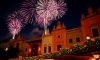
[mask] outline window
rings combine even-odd
[[[48,47],[48,52],[51,52],[51,46]]]
[[[93,28],[92,30],[92,34],[94,38],[95,37],[99,36],[99,33],[97,28]]]
[[[69,39],[69,43],[73,43],[72,39]]]
[[[46,53],[46,47],[44,47],[44,53]]]
[[[60,35],[58,35],[58,38],[60,38]]]
[[[60,50],[62,46],[61,45],[57,45],[57,51],[59,51]]]
[[[24,50],[27,51],[27,48]]]
[[[76,42],[80,42],[80,38],[78,36],[76,39]]]

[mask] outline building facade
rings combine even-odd
[[[15,47],[18,46],[20,51],[19,55],[25,56],[38,55],[42,54],[43,55],[50,53],[52,53],[56,51],[60,51],[60,49],[67,48],[72,48],[74,46],[80,44],[78,45],[82,44],[83,45],[85,41],[86,43],[86,37],[89,36],[92,38],[100,38],[100,8],[98,8],[96,12],[93,12],[91,7],[89,7],[88,10],[88,15],[85,17],[82,13],[81,22],[81,26],[76,28],[70,29],[66,28],[64,24],[60,24],[60,21],[57,22],[57,26],[54,26],[54,27],[51,32],[50,34],[49,29],[46,30],[46,34],[44,34],[43,32],[42,37],[32,39],[28,40],[26,40],[21,37],[17,37],[17,39],[16,39],[12,42],[1,45],[3,47],[4,45],[5,49],[8,45],[11,45]]]
[[[93,12],[92,8],[90,6],[88,9],[88,14],[85,18],[82,14],[81,23],[82,35],[85,41],[86,37],[86,36],[90,36],[92,38],[96,38],[100,37],[100,8],[98,8],[96,12]]]
[[[82,13],[81,22],[81,26],[76,28],[71,29],[67,29],[64,25],[63,23],[61,26],[60,21],[57,22],[57,26],[54,27],[51,33],[47,32],[48,33],[50,34],[48,35],[49,34],[45,35],[43,33],[42,40],[42,54],[52,53],[53,52],[61,50],[59,49],[67,48],[71,48],[76,45],[81,44],[83,45],[86,41],[87,40],[86,37],[89,36],[94,39],[95,38],[100,38],[100,8],[97,8],[97,10],[93,12],[93,10],[90,6],[88,9],[88,15],[84,16]]]
[[[66,29],[66,28],[63,23],[61,26],[60,21],[58,21],[57,24],[57,26],[53,28],[52,32],[50,33],[49,34],[49,29],[46,35],[43,34],[42,39],[42,53],[43,55],[49,53],[55,52],[56,51],[60,51],[60,49],[67,48],[71,48],[71,47],[76,45],[77,44],[81,44],[83,40],[82,35],[81,28],[80,27],[72,29]]]

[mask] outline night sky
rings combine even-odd
[[[61,19],[58,19],[63,23],[64,22],[67,28],[73,28],[81,26],[80,25],[80,21],[81,15],[83,12],[86,16],[87,12],[87,8],[88,6],[92,6],[94,9],[95,10],[98,6],[99,8],[99,0],[65,0],[65,1],[67,4],[68,11],[66,13]],[[8,30],[7,25],[7,16],[12,12],[18,9],[20,5],[20,2],[21,4],[22,0],[0,0],[0,40],[3,40],[9,38],[11,36]],[[27,38],[41,36],[43,29],[38,26],[40,25],[36,24],[34,25],[28,24],[22,29],[23,30],[19,33],[22,35]],[[53,21],[51,25],[49,27],[51,30],[53,26],[57,24],[55,23],[58,21]]]

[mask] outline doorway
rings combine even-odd
[[[32,47],[32,54],[33,56],[37,56],[38,54],[38,45],[36,44],[35,43]]]

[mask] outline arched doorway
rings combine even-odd
[[[37,56],[38,54],[38,45],[36,44],[35,43],[32,47],[32,54],[33,56]]]
[[[19,51],[19,43],[17,43],[16,46],[16,50]]]

